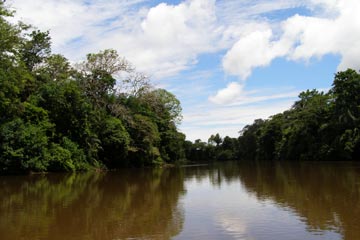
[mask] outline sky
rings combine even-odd
[[[156,87],[163,88],[175,94],[182,104],[183,112],[183,120],[179,128],[192,141],[200,139],[206,142],[210,135],[218,133],[222,136],[238,137],[241,128],[259,118],[266,118],[290,108],[301,91],[314,88],[324,91],[330,89],[335,73],[348,68],[360,70],[360,0],[174,0],[31,0],[9,0],[5,3],[16,11],[15,19],[32,24],[44,31],[49,30],[52,38],[53,52],[62,54],[72,62],[82,61],[87,54],[110,48],[116,50],[142,72],[149,76]]]

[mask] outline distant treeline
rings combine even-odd
[[[292,161],[303,160],[360,160],[360,76],[355,70],[349,70],[337,73],[331,89],[326,93],[315,90],[310,90],[300,93],[299,98],[289,110],[275,115],[266,120],[256,119],[253,124],[245,126],[240,132],[240,136],[236,138],[227,137],[223,139],[217,134],[210,137],[207,143],[197,139],[194,144],[187,142],[187,155],[192,161],[210,160],[288,160]]]
[[[175,96],[165,90],[153,88],[145,75],[137,72],[133,66],[113,50],[105,50],[95,54],[88,54],[85,61],[72,66],[67,59],[61,55],[51,53],[51,40],[48,32],[42,32],[23,23],[13,24],[7,20],[13,16],[0,0],[0,168],[0,172],[61,171],[85,170],[91,168],[114,168],[126,166],[143,166],[177,162],[185,158],[184,147],[185,135],[179,132],[176,127],[181,119],[181,106]]]

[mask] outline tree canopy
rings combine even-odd
[[[22,23],[12,24],[6,20],[13,15],[0,1],[0,112],[0,172],[59,171],[85,170],[93,167],[106,168],[116,168],[126,166],[146,166],[177,162],[185,158],[183,146],[186,137],[176,129],[181,120],[181,108],[179,100],[172,94],[164,89],[153,88],[147,76],[139,72],[113,49],[108,49],[95,53],[88,54],[83,62],[71,65],[65,57],[51,52],[51,40],[49,32],[43,32]]]

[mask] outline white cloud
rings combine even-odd
[[[18,0],[9,0],[17,12],[17,16],[25,21],[33,24],[43,30],[50,29],[55,52],[61,52],[72,60],[78,60],[89,52],[96,52],[105,48],[112,48],[116,49],[142,70],[158,78],[175,75],[179,72],[195,64],[198,56],[203,53],[227,49],[236,43],[227,55],[228,62],[225,69],[234,74],[240,74],[244,77],[249,75],[253,67],[268,65],[272,58],[277,57],[280,53],[268,55],[279,47],[273,46],[269,39],[272,35],[269,30],[269,24],[266,19],[258,20],[257,15],[305,5],[294,0],[275,0],[270,3],[266,0],[244,1],[186,0],[176,5],[162,3],[151,8],[139,7],[139,3],[148,2],[144,0],[118,0],[114,1],[94,0],[87,1],[53,0],[38,0],[34,1]],[[237,61],[236,53],[246,53],[242,48],[243,44],[247,45],[252,38],[263,44],[263,49],[256,52],[260,55],[266,53],[267,58],[259,62],[259,58],[250,59],[249,64],[245,66],[241,61]],[[318,4],[319,0],[309,0],[312,5]],[[236,67],[245,68],[237,71]],[[272,49],[267,51],[268,46]],[[254,28],[258,32],[253,32]]]
[[[147,0],[130,0],[126,1],[120,0],[115,1],[93,0],[86,3],[82,1],[58,0],[38,0],[34,1],[18,0],[11,0],[12,6],[16,9],[18,18],[33,24],[43,30],[50,30],[54,45],[55,52],[61,52],[72,60],[80,60],[87,52],[96,52],[105,48],[113,48],[117,50],[141,70],[157,78],[172,76],[194,64],[199,54],[218,50],[219,46],[216,39],[221,37],[220,27],[216,24],[215,5],[215,0],[188,0],[176,5],[163,3],[150,8],[136,6],[140,3]]]
[[[241,96],[243,92],[243,87],[241,84],[234,82],[232,82],[228,84],[226,88],[219,90],[215,96],[212,96],[208,99],[212,102],[218,104],[224,104],[232,102],[235,99]]]
[[[74,39],[81,38],[87,39],[103,31],[106,26],[100,24],[113,18],[120,17],[125,14],[128,15],[132,6],[146,0],[111,1],[95,0],[88,1],[88,5],[83,1],[59,0],[36,0],[32,1],[24,0],[10,0],[9,5],[16,10],[16,19],[21,20],[27,23],[30,23],[44,31],[49,30],[51,34],[54,48],[59,50],[68,47],[70,41]]]
[[[214,43],[219,35],[215,26],[215,16],[214,1],[201,0],[185,1],[178,5],[170,5],[162,3],[150,9],[142,22],[140,31],[136,34],[130,37],[133,42],[130,48],[122,49],[123,51],[135,65],[142,67],[144,71],[148,71],[155,74],[157,77],[170,76],[186,68],[196,62],[197,54],[214,51],[218,48]],[[116,35],[108,36],[107,42],[111,42],[114,38],[118,38]],[[119,37],[124,38],[122,33]]]
[[[269,65],[274,58],[284,56],[289,50],[289,45],[288,41],[283,41],[275,42],[270,40],[273,36],[272,31],[269,29],[265,31],[255,31],[244,37],[239,40],[226,54],[223,59],[223,66],[225,71],[229,73],[234,75],[238,75],[245,80],[251,73],[255,67],[265,66]]]
[[[203,53],[213,52],[224,49],[228,51],[223,59],[223,67],[226,72],[246,79],[255,68],[267,66],[276,58],[285,57],[292,60],[309,59],[313,57],[321,57],[326,54],[339,54],[343,59],[338,69],[344,69],[348,67],[359,68],[360,64],[358,56],[360,51],[354,43],[360,39],[358,11],[360,2],[356,0],[341,1],[337,0],[275,0],[270,3],[266,0],[245,1],[186,0],[176,5],[163,3],[150,8],[138,6],[148,0],[107,1],[101,0],[80,1],[60,0],[38,0],[34,1],[18,0],[9,0],[10,4],[16,9],[18,18],[31,23],[43,30],[50,29],[55,52],[61,52],[72,60],[78,60],[89,52],[96,52],[105,48],[115,48],[142,70],[155,77],[160,78],[175,75],[197,63],[198,56]],[[316,16],[294,16],[282,22],[272,22],[261,16],[267,13],[297,7],[306,7],[312,10]]]
[[[233,106],[237,106],[255,103],[264,102],[272,100],[288,98],[293,98],[293,99],[297,97],[300,91],[298,90],[291,89],[286,92],[278,93],[270,93],[264,94],[264,91],[262,90],[263,93],[259,95],[260,90],[254,91],[244,91],[244,85],[236,82],[231,82],[223,89],[218,90],[217,94],[209,97],[209,101],[217,105],[228,106],[226,107]]]
[[[360,53],[360,49],[355,43],[360,41],[360,19],[358,16],[360,9],[360,2],[356,0],[341,1],[337,0],[310,0],[305,2],[307,7],[314,10],[321,9],[316,16],[305,16],[295,15],[285,20],[279,24],[275,24],[265,31],[256,29],[239,39],[226,54],[223,59],[223,67],[226,72],[240,77],[244,79],[250,76],[253,70],[258,67],[268,66],[275,58],[282,57],[292,60],[303,60],[307,61],[313,58],[320,58],[327,54],[335,54],[341,56],[341,62],[337,70],[343,70],[349,68],[360,69],[360,60],[358,57]],[[281,34],[273,35],[273,29]],[[280,29],[276,28],[280,25]]]
[[[358,57],[360,53],[360,49],[356,43],[360,41],[360,19],[358,16],[360,9],[360,2],[355,0],[349,0],[347,1],[336,1],[336,7],[339,11],[339,15],[333,19],[328,19],[313,17],[294,16],[287,20],[284,25],[284,36],[290,32],[295,32],[298,37],[294,40],[299,43],[294,47],[293,51],[289,53],[289,57],[296,60],[301,59],[308,60],[315,56],[319,58],[327,54],[337,54],[341,56],[341,62],[337,70],[344,70],[348,68],[360,69],[360,60]]]

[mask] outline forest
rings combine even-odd
[[[22,22],[14,24],[8,20],[14,15],[0,1],[0,172],[75,171],[93,169],[111,169],[123,167],[138,167],[190,162],[238,160],[357,160],[360,156],[360,134],[359,130],[360,112],[360,75],[354,70],[339,72],[335,76],[332,88],[327,93],[311,90],[300,93],[299,98],[290,109],[264,120],[258,119],[241,130],[238,138],[222,137],[218,134],[210,136],[207,142],[203,142],[199,139],[194,142],[186,141],[183,133],[179,132],[177,128],[181,121],[181,105],[176,96],[164,89],[155,88],[146,75],[136,70],[134,66],[114,50],[110,49],[88,54],[83,62],[72,64],[64,56],[52,53],[50,35]]]
[[[257,119],[251,124],[244,127],[240,132],[238,138],[223,137],[223,139],[217,134],[211,136],[207,143],[197,139],[190,149],[190,158],[196,161],[201,159],[226,160],[234,159],[250,161],[259,160],[314,161],[347,161],[360,159],[360,76],[355,70],[349,69],[343,72],[338,72],[335,76],[332,87],[329,91],[325,92],[315,90],[308,90],[300,93],[299,98],[290,109],[266,119]]]

